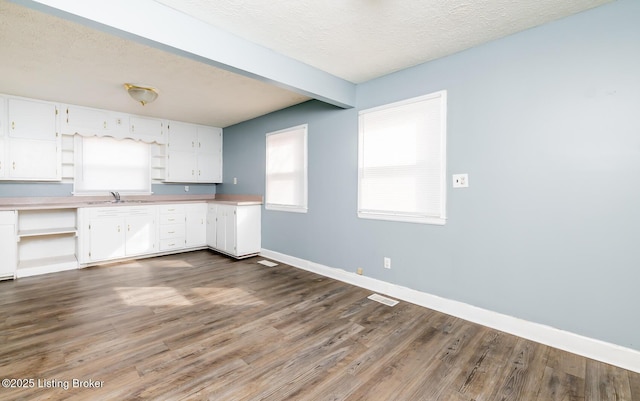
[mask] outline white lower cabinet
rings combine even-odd
[[[169,251],[183,249],[185,248],[185,238],[186,234],[185,229],[185,206],[181,204],[172,204],[168,205],[163,205],[159,206],[160,210],[160,226],[159,230],[160,242],[160,251]]]
[[[13,279],[15,275],[17,263],[17,247],[16,224],[16,211],[0,211],[0,279]]]
[[[186,219],[186,229],[185,244],[187,248],[206,246],[207,244],[207,203],[197,203],[195,204],[189,204],[185,205]]]
[[[82,208],[79,213],[81,222],[80,235],[80,263],[85,264],[99,261],[103,261],[149,254],[158,252],[157,240],[156,211],[156,206],[143,206],[123,207],[114,207]]]
[[[209,227],[209,235],[215,235],[215,238],[208,238],[207,242],[211,248],[238,258],[252,256],[258,254],[261,249],[261,205],[233,205],[217,203],[214,208],[209,208],[209,217],[211,218],[215,212],[215,228]]]

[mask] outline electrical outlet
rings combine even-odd
[[[384,257],[383,262],[384,268],[387,269],[391,269],[391,259],[387,257]]]
[[[184,190],[185,192],[189,192],[190,189],[189,186],[184,186]]]
[[[233,184],[236,185],[237,183],[237,177],[234,177],[233,180]]]
[[[362,275],[363,273],[363,268],[357,268],[356,272],[358,275]]]
[[[453,177],[453,187],[456,188],[464,188],[469,187],[469,183],[468,174],[454,174]]]

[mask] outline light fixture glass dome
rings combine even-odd
[[[158,94],[157,90],[154,88],[135,85],[133,84],[125,83],[124,85],[128,92],[131,97],[135,100],[143,105],[153,102],[157,98]]]

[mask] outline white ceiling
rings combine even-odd
[[[255,59],[255,70],[199,56],[193,57],[139,40],[99,24],[73,22],[44,12],[0,0],[0,48],[3,64],[0,80],[0,93],[5,93],[224,127],[315,98],[326,99],[319,92],[262,74],[262,58]],[[438,58],[606,3],[612,0],[330,0],[155,0],[181,13],[214,26],[245,40],[263,46],[271,51],[333,75],[337,82],[360,83],[405,68]],[[159,87],[160,95],[156,102],[143,107],[129,99],[122,85],[125,81]],[[285,75],[293,76],[303,65],[292,63]],[[15,0],[30,7],[38,6],[41,0]],[[93,8],[113,6],[112,2],[91,3]],[[135,14],[140,0],[127,4]],[[247,51],[234,43],[232,51]],[[220,36],[216,36],[214,42],[221,48]],[[146,21],[157,25],[164,21]]]

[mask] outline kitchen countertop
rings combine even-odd
[[[220,194],[218,195],[160,195],[138,196],[127,196],[123,195],[119,203],[113,202],[113,196],[79,196],[57,197],[28,197],[0,198],[0,211],[5,210],[28,210],[51,209],[69,209],[84,207],[99,207],[151,205],[173,203],[185,203],[214,202],[241,206],[246,205],[259,205],[263,203],[262,195],[228,195]]]

